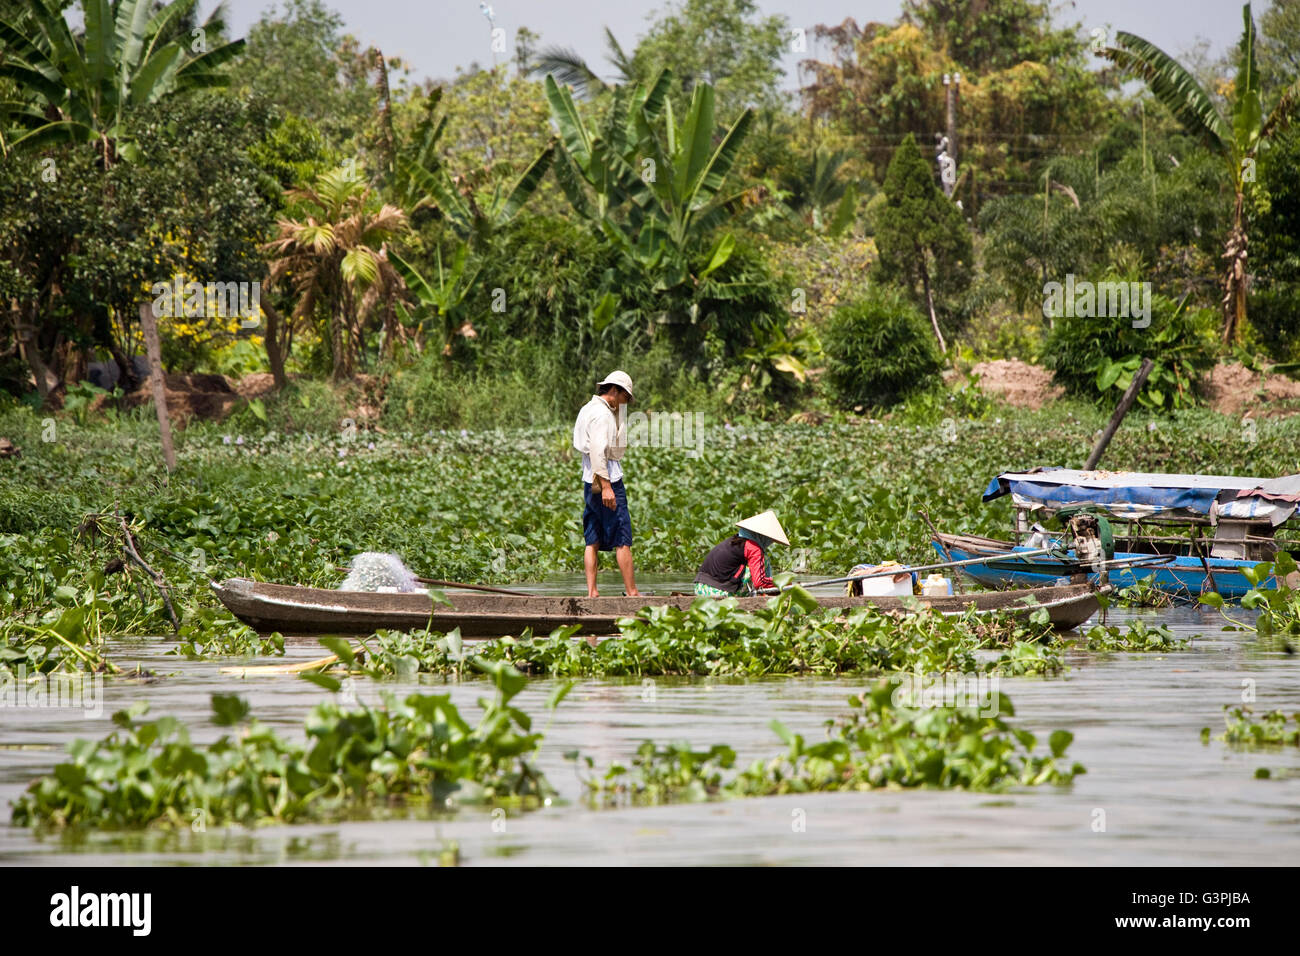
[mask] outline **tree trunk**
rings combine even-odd
[[[928,269],[923,265],[921,271],[921,275],[931,322],[940,346],[942,353],[946,355],[946,343],[941,333],[933,303],[933,299],[928,274]]]
[[[150,379],[160,430],[160,436],[166,466],[169,474],[175,470],[176,463],[165,391],[165,374],[161,361],[159,336],[151,302],[145,302],[140,304],[140,319],[145,341],[147,357],[150,369]]]
[[[1226,260],[1226,269],[1223,282],[1224,294],[1222,302],[1224,315],[1223,344],[1231,346],[1239,340],[1246,317],[1246,275],[1248,238],[1243,224],[1243,192],[1239,190],[1235,198],[1232,229],[1227,240],[1222,258]]]
[[[141,384],[141,380],[136,374],[134,365],[121,347],[110,337],[106,347],[121,371],[119,380],[120,386],[124,394],[135,391]]]
[[[380,107],[379,114],[380,139],[386,174],[391,177],[395,170],[395,139],[392,121],[392,113],[387,65],[381,51],[375,48],[373,51]]]
[[[347,377],[344,339],[347,319],[341,301],[335,303],[331,310],[331,339],[333,368],[331,377],[336,381],[341,381]]]
[[[15,315],[14,326],[15,335],[22,355],[33,375],[37,389],[43,403],[47,401],[52,393],[60,384],[57,376],[41,356],[34,318],[25,313],[31,311],[23,309]]]
[[[284,369],[285,355],[280,339],[281,329],[283,324],[279,313],[268,300],[260,304],[266,318],[266,326],[264,334],[264,344],[275,385],[278,390],[286,388],[287,382]]]

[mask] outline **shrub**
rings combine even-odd
[[[1300,304],[1300,284],[1286,283],[1274,283],[1266,287],[1252,290],[1248,307],[1248,320],[1258,339],[1273,360],[1282,363],[1300,363]]]
[[[927,387],[937,381],[942,363],[928,323],[911,301],[895,288],[871,286],[862,297],[838,308],[832,316],[824,340],[830,385],[838,401],[845,406],[879,406],[895,404],[910,394]]]
[[[1044,364],[1054,371],[1054,378],[1072,394],[1101,403],[1113,402],[1128,385],[1144,357],[1156,363],[1138,398],[1139,403],[1150,408],[1181,408],[1195,403],[1195,382],[1199,372],[1213,364],[1217,351],[1218,315],[1211,309],[1190,309],[1184,304],[1160,295],[1151,296],[1149,327],[1134,328],[1134,319],[1126,317],[1057,317],[1044,345]]]

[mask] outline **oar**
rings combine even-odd
[[[1063,561],[1056,568],[1058,575],[1068,573],[1072,574],[1139,566],[1147,564],[1159,564],[1167,561],[1168,555],[1147,555],[1139,557],[1116,559],[1101,562]],[[1001,562],[1015,560],[1014,555],[1004,558],[990,558],[988,565],[992,570],[1005,570]]]

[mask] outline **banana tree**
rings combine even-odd
[[[438,108],[443,95],[443,88],[439,86],[431,90],[424,102],[423,115],[413,134],[394,158],[394,173],[381,178],[381,184],[396,203],[413,216],[418,210],[435,202],[427,189],[423,189],[415,177],[417,174],[432,175],[441,167],[436,151],[438,144],[445,132],[448,120],[446,114],[438,115]]]
[[[435,319],[442,339],[442,355],[450,355],[457,337],[474,338],[478,335],[471,321],[463,316],[464,300],[473,289],[482,265],[477,263],[471,270],[467,268],[469,245],[463,240],[458,243],[449,268],[445,268],[440,247],[435,253],[436,273],[432,280],[427,278],[412,265],[394,253],[389,255],[393,265],[415,302],[414,312],[398,306],[404,322],[414,322],[421,331],[427,323]]]
[[[555,165],[556,179],[574,210],[598,228],[603,221],[630,202],[636,207],[628,209],[635,221],[640,219],[638,211],[651,199],[646,178],[649,168],[639,161],[644,121],[655,121],[664,110],[671,85],[671,73],[663,69],[649,86],[638,83],[617,87],[613,90],[608,109],[598,124],[588,123],[582,116],[568,88],[560,86],[550,74],[543,84],[553,120],[560,133]]]
[[[74,35],[57,0],[25,0],[27,17],[0,21],[0,45],[6,52],[0,63],[0,78],[10,80],[19,90],[18,99],[0,105],[0,122],[16,131],[10,147],[40,148],[58,141],[97,142],[105,166],[114,162],[119,154],[129,159],[136,147],[130,140],[129,113],[135,107],[184,91],[227,86],[230,78],[218,69],[244,50],[243,39],[206,49],[206,30],[219,35],[222,12],[219,7],[201,27],[198,37],[175,36],[175,27],[191,14],[198,0],[177,0],[155,10],[150,0],[81,0],[85,29],[81,37]]]
[[[485,202],[481,202],[469,184],[440,165],[431,170],[405,158],[399,158],[397,162],[398,173],[411,187],[411,194],[419,196],[414,207],[435,206],[457,236],[482,244],[497,230],[512,222],[540,185],[551,164],[554,153],[554,144],[548,144],[509,187],[499,182]]]
[[[723,134],[715,147],[714,88],[709,84],[696,85],[688,112],[680,127],[675,123],[670,102],[666,102],[662,137],[654,126],[652,117],[643,113],[636,118],[641,142],[648,154],[654,175],[646,177],[651,197],[650,215],[634,238],[608,217],[602,223],[603,230],[649,270],[657,271],[659,288],[671,288],[690,279],[691,259],[702,239],[735,214],[745,190],[722,198],[722,187],[736,160],[753,121],[753,109],[746,109]],[[734,247],[734,238],[725,233],[714,242],[697,281],[724,265]]]
[[[1300,99],[1300,79],[1284,90],[1266,117],[1263,107],[1256,56],[1256,34],[1249,2],[1242,7],[1244,26],[1238,54],[1237,72],[1228,111],[1222,113],[1208,93],[1181,64],[1150,42],[1129,32],[1117,31],[1115,43],[1097,53],[1145,81],[1154,96],[1171,111],[1186,131],[1201,140],[1224,160],[1234,191],[1232,223],[1224,244],[1225,271],[1222,283],[1223,340],[1226,345],[1238,341],[1246,318],[1247,256],[1248,238],[1245,225],[1244,198],[1254,179],[1256,151],[1288,123]]]
[[[720,271],[730,262],[737,245],[734,235],[718,228],[738,212],[746,189],[725,196],[723,190],[754,120],[752,110],[744,110],[729,127],[719,130],[715,120],[713,86],[696,84],[686,116],[678,124],[668,99],[672,74],[664,69],[648,87],[638,84],[613,88],[604,116],[596,122],[585,121],[569,92],[548,75],[545,85],[553,121],[560,133],[555,162],[556,178],[574,210],[653,282],[652,289],[661,294],[662,321],[697,326],[701,334],[715,318],[706,302],[743,298],[746,283],[727,281]],[[752,361],[798,380],[806,373],[780,331],[777,339],[754,332],[759,345]],[[608,295],[593,317],[593,324],[613,314],[615,301]],[[674,339],[687,353],[693,350],[690,335]]]
[[[798,177],[793,184],[794,200],[791,207],[803,216],[814,231],[837,239],[851,226],[856,212],[858,196],[855,183],[838,175],[852,155],[850,150],[843,149],[828,153],[815,146],[806,167],[798,170]]]

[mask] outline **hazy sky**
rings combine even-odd
[[[347,29],[367,45],[378,46],[387,56],[399,55],[414,66],[413,79],[452,77],[456,67],[492,63],[490,25],[480,10],[479,0],[324,0],[343,15]],[[1055,3],[1058,22],[1083,22],[1085,32],[1107,25],[1141,35],[1174,55],[1191,50],[1200,38],[1210,39],[1212,55],[1222,54],[1241,34],[1241,2],[1234,0],[1067,0]],[[496,0],[490,4],[512,50],[515,31],[521,24],[542,35],[541,45],[557,44],[574,48],[590,62],[603,65],[603,28],[608,25],[629,52],[647,25],[647,15],[666,6],[661,0]],[[901,9],[901,0],[759,0],[758,7],[766,14],[785,14],[794,28],[837,23],[850,16],[860,23],[896,19]],[[267,0],[228,0],[233,35],[242,36],[270,4]],[[807,55],[791,53],[787,58],[785,87],[796,88],[794,65]],[[1256,2],[1256,19],[1270,4]],[[208,0],[201,5],[207,11],[214,5]]]

